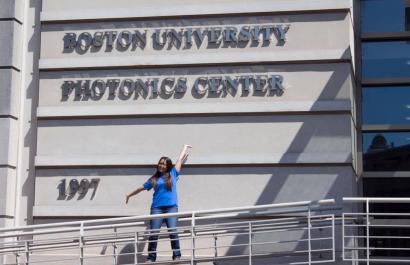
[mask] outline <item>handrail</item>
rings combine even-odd
[[[333,199],[284,203],[194,211],[167,214],[134,216],[36,225],[0,229],[0,252],[0,256],[16,255],[14,264],[48,264],[29,258],[37,253],[78,249],[79,256],[70,259],[82,265],[86,259],[111,258],[115,264],[122,257],[130,254],[118,252],[119,246],[145,244],[149,242],[148,235],[159,235],[158,242],[166,242],[172,231],[161,229],[145,229],[146,222],[155,218],[178,217],[183,226],[179,226],[175,229],[183,243],[180,248],[188,257],[180,262],[193,264],[210,261],[248,259],[251,265],[259,258],[295,258],[294,264],[309,264],[334,262],[336,258],[335,225],[342,225],[342,259],[353,263],[362,262],[369,264],[375,262],[410,263],[410,248],[400,245],[388,246],[395,240],[410,240],[410,234],[375,234],[376,229],[389,231],[410,227],[406,222],[410,219],[410,214],[396,207],[388,212],[379,212],[385,209],[372,206],[410,203],[410,198],[348,197],[343,199],[344,206],[357,204],[358,208],[350,206],[348,210],[342,212]],[[108,246],[113,246],[113,252],[104,254],[92,253],[85,250]],[[145,264],[137,261],[147,252],[134,246],[134,264]],[[214,252],[214,255],[200,256],[200,251]],[[270,251],[261,253],[256,250],[260,247]],[[228,248],[232,251],[223,255],[223,248]],[[162,261],[156,264],[172,264],[172,261]],[[289,245],[294,246],[293,251],[282,247]],[[160,250],[156,253],[168,253],[169,251]],[[408,250],[408,256],[399,255]],[[382,209],[378,212],[372,212],[377,209]],[[71,260],[65,256],[64,260]],[[388,251],[391,256],[385,255]]]
[[[8,228],[1,228],[0,233],[19,230],[31,230],[41,228],[49,228],[65,226],[87,225],[89,224],[110,222],[115,223],[126,221],[145,221],[157,218],[178,217],[187,217],[193,215],[198,216],[206,214],[219,213],[224,213],[255,210],[260,210],[274,208],[280,208],[293,207],[313,205],[315,204],[320,205],[327,205],[336,203],[334,199],[326,199],[324,200],[302,201],[298,202],[284,203],[270,204],[253,206],[237,207],[218,209],[207,210],[193,211],[173,213],[153,215],[147,215],[124,217],[108,218],[93,220],[80,221],[64,222],[48,224],[31,225]]]
[[[345,197],[344,199],[343,197],[343,202],[349,203],[366,202],[366,201],[376,203],[410,203],[410,198],[392,197]]]
[[[147,229],[135,226],[156,218],[179,217],[181,221],[189,221],[190,225],[175,228],[182,241],[192,243],[180,248],[190,255],[190,259],[184,261],[193,264],[208,260],[219,260],[243,258],[248,257],[250,262],[259,257],[278,257],[285,253],[284,251],[264,253],[258,253],[251,249],[262,246],[269,249],[276,245],[296,244],[294,250],[286,251],[286,255],[301,259],[296,263],[307,264],[328,262],[335,259],[334,229],[335,219],[334,214],[324,214],[331,211],[336,207],[328,207],[336,202],[332,199],[325,200],[294,202],[196,211],[153,215],[147,215],[83,221],[78,221],[36,225],[0,229],[0,238],[6,238],[5,242],[0,242],[0,255],[15,255],[17,261],[23,252],[26,258],[26,264],[36,263],[29,261],[30,256],[34,253],[56,249],[60,250],[77,248],[79,255],[79,264],[84,264],[84,260],[88,258],[98,258],[102,255],[92,255],[84,250],[90,247],[102,247],[109,244],[114,246],[113,253],[104,256],[113,256],[115,263],[122,254],[117,252],[117,246],[127,244],[148,243],[146,236],[156,234],[160,236],[158,242],[167,241],[163,236],[169,236],[172,232],[156,229]],[[248,254],[218,255],[220,249],[228,247],[232,249],[241,248],[249,249]],[[197,251],[214,251],[216,256],[198,256]],[[135,247],[133,255],[136,257],[144,253]],[[196,244],[200,242],[206,242],[214,240],[212,246]],[[242,242],[240,237],[248,234],[248,241]],[[50,239],[49,234],[60,234],[56,238]],[[325,246],[312,245],[312,242],[320,242]],[[282,233],[287,233],[290,238],[281,238]],[[263,238],[270,234],[269,238],[254,240],[257,236]],[[228,242],[230,239],[239,238],[238,242]],[[209,219],[215,223],[209,225]],[[218,237],[222,243],[217,244]]]

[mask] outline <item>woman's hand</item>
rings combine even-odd
[[[139,193],[144,190],[144,187],[142,186],[138,188],[129,194],[126,195],[126,199],[125,203],[127,204],[129,200],[129,198]]]
[[[185,150],[189,150],[187,149],[192,148],[192,145],[186,144],[184,146],[184,147]]]
[[[127,205],[130,197],[129,195],[126,195],[126,203]]]
[[[183,148],[179,156],[175,165],[175,169],[179,172],[180,172],[182,166],[185,162],[187,158],[188,154],[187,153],[188,149],[191,149],[192,147],[192,145],[186,144],[184,144]]]

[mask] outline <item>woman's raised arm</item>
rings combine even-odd
[[[181,151],[179,156],[175,165],[175,168],[179,173],[181,169],[183,164],[184,164],[188,156],[188,149],[192,148],[192,146],[187,144],[186,143]]]

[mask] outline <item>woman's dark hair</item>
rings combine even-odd
[[[171,170],[173,166],[172,161],[169,157],[161,157],[158,162],[157,166],[157,170],[153,175],[151,178],[151,183],[155,190],[156,188],[158,179],[161,175],[161,173],[158,169],[158,164],[162,161],[160,160],[165,160],[166,166],[166,172],[164,173],[166,185],[166,188],[169,192],[172,188],[172,179],[170,173]]]

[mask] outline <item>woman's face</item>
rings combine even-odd
[[[159,162],[157,168],[158,166],[158,171],[162,173],[165,173],[167,168],[166,165],[166,161],[165,159],[161,159]]]

